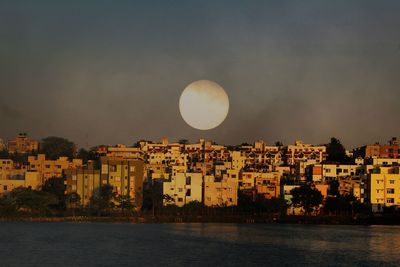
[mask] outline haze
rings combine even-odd
[[[0,138],[12,138],[19,132],[28,132],[34,139],[53,135],[65,137],[86,148],[98,144],[132,143],[142,138],[156,140],[166,136],[173,140],[185,138],[194,141],[202,137],[226,144],[233,144],[263,139],[270,143],[278,140],[288,144],[299,138],[311,143],[325,143],[333,135],[349,146],[386,140],[399,134],[400,60],[400,1],[125,1],[76,1],[72,3],[49,1],[1,1],[0,7]],[[222,85],[230,97],[230,112],[225,122],[215,129],[206,132],[193,129],[184,122],[179,113],[178,101],[182,91],[189,82],[202,79],[213,80]]]

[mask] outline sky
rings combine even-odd
[[[331,136],[337,137],[349,148],[377,141],[384,142],[400,133],[400,1],[370,1],[366,0],[340,1],[188,1],[5,1],[0,3],[0,138],[10,139],[20,132],[26,132],[33,138],[41,139],[47,136],[59,136],[67,138],[84,147],[102,144],[131,144],[141,139],[158,141],[164,136],[172,140],[187,139],[194,141],[203,138],[229,145],[261,139],[272,145],[277,140],[289,145],[296,140],[317,144],[329,142]],[[189,83],[202,79],[213,80],[225,88],[230,100],[230,111],[225,121],[216,129],[205,131],[193,129],[182,120],[178,105],[180,94]]]

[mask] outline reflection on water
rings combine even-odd
[[[398,266],[400,245],[400,227],[392,226],[316,226],[294,225],[256,225],[234,224],[112,224],[90,223],[0,223],[0,266],[166,266],[315,266]]]

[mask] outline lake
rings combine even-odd
[[[307,225],[249,224],[140,224],[116,223],[48,223],[2,222],[0,226],[0,266],[148,266],[314,266],[399,266],[400,258],[400,226],[341,226]]]

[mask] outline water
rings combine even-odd
[[[4,223],[0,224],[0,266],[154,266],[325,266],[399,266],[400,258],[400,227],[394,226],[329,226],[277,225],[215,224],[142,224],[78,223]]]

